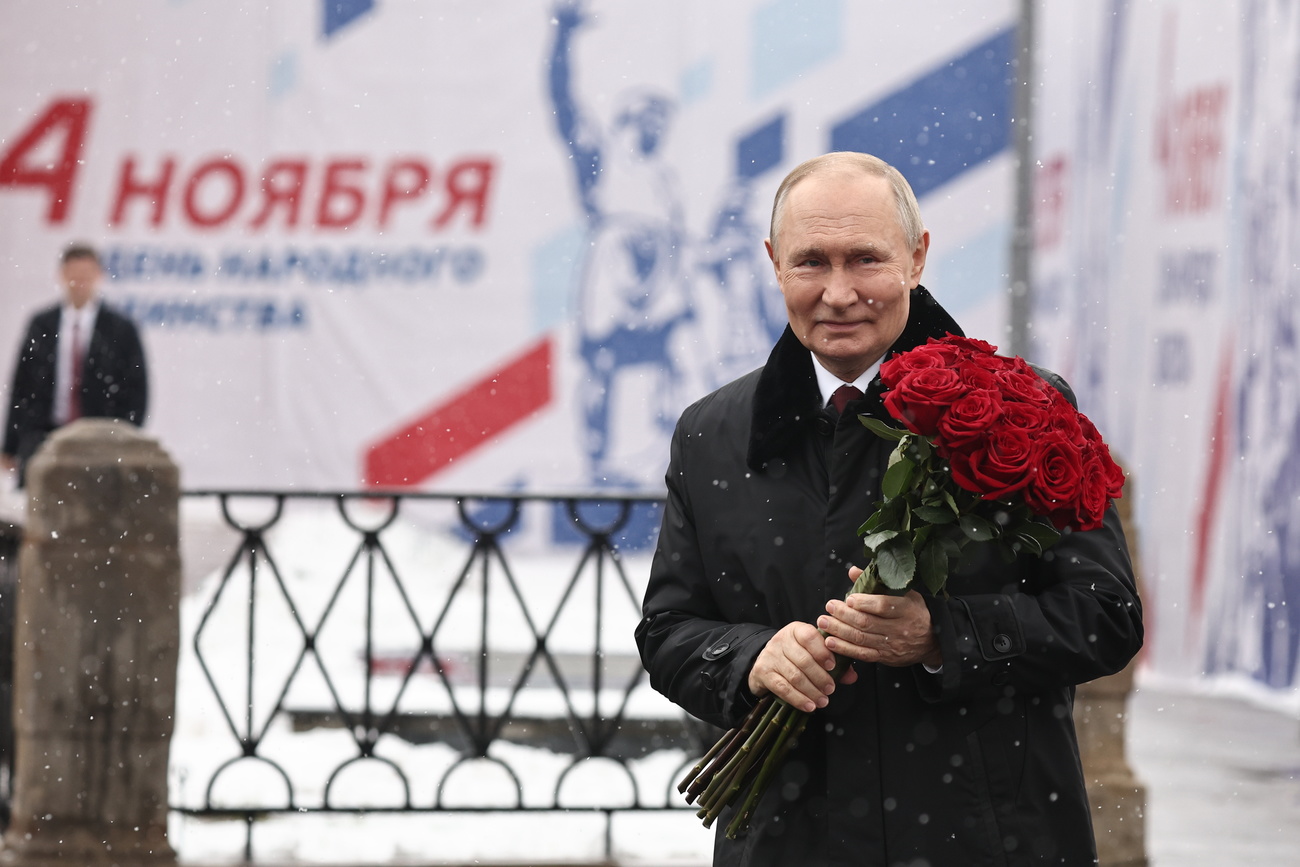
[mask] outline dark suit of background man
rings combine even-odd
[[[142,344],[133,321],[102,303],[97,295],[102,273],[97,254],[91,247],[77,244],[64,249],[60,271],[64,302],[41,310],[32,318],[21,346],[14,377],[0,460],[7,469],[18,468],[20,487],[25,483],[25,465],[51,431],[80,417],[101,417],[123,419],[139,426],[144,421],[147,404],[147,372]]]

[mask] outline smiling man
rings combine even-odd
[[[891,445],[870,433],[856,418],[863,412],[887,421],[877,371],[884,358],[961,329],[920,284],[930,243],[914,195],[898,171],[870,155],[835,152],[794,168],[776,193],[768,248],[790,321],[764,367],[699,400],[683,413],[673,438],[664,519],[636,637],[653,686],[696,717],[730,729],[768,692],[814,715],[738,840],[724,837],[733,804],[717,821],[715,865],[1090,865],[1095,851],[1071,711],[1075,684],[1122,669],[1142,645],[1141,613],[1122,530],[1112,506],[1101,530],[1068,534],[1047,557],[1003,562],[993,550],[977,552],[948,578],[949,597],[855,595],[844,601],[851,569],[866,565],[856,530],[874,507]],[[855,661],[838,685],[830,675],[836,652]]]
[[[863,174],[865,155],[852,154],[836,160],[827,159],[786,180],[778,193],[771,234],[765,245],[784,296],[793,333],[821,365],[843,381],[852,383],[883,355],[902,332],[908,318],[910,292],[919,285],[929,246],[929,235],[921,226],[914,198],[900,175],[896,187],[885,174]]]

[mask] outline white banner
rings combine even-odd
[[[1246,0],[1237,4],[1099,0],[1088,3],[1043,5],[1038,36],[1042,86],[1036,128],[1038,231],[1035,331],[1046,362],[1065,374],[1134,476],[1148,626],[1147,661],[1157,673],[1182,678],[1227,674],[1296,694],[1300,615],[1300,354],[1294,263],[1300,258],[1297,141],[1294,83],[1300,66],[1299,19],[1291,6]]]
[[[0,380],[7,389],[25,316],[57,298],[53,278],[60,247],[77,238],[97,244],[112,278],[104,294],[141,323],[153,393],[146,427],[178,460],[186,489],[411,487],[456,490],[661,490],[669,432],[684,405],[762,362],[786,318],[762,245],[776,183],[798,161],[832,149],[870,150],[898,165],[916,186],[934,241],[925,282],[971,332],[1000,340],[1011,220],[1010,110],[1014,24],[1011,0],[955,10],[942,0],[904,4],[834,0],[729,0],[717,3],[513,2],[390,0],[132,0],[87,5],[66,0],[15,0],[0,7],[0,256],[3,260]]]

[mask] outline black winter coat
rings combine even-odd
[[[1072,716],[1074,685],[1123,669],[1142,644],[1141,612],[1122,529],[1112,506],[1101,530],[1066,535],[1046,556],[1005,563],[992,551],[976,555],[949,579],[950,598],[927,600],[945,661],[940,672],[858,663],[859,681],[836,690],[827,708],[817,711],[756,810],[748,834],[733,842],[724,837],[732,807],[716,821],[715,865],[869,865],[919,867],[1095,863],[1095,850]],[[747,686],[747,674],[767,640],[788,621],[815,622],[828,600],[846,594],[849,564],[865,565],[856,529],[879,500],[879,482],[891,445],[870,433],[855,417],[865,411],[886,418],[878,381],[839,418],[822,408],[810,354],[787,328],[765,366],[704,398],[683,412],[672,441],[666,510],[636,638],[653,686],[687,711],[724,729],[736,725],[756,701]],[[960,330],[926,290],[913,291],[909,323],[890,354]]]

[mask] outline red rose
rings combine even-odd
[[[1081,424],[1082,416],[1062,395],[1059,400],[1054,400],[1046,411],[1046,428],[1058,432],[1070,440],[1081,446],[1091,440]]]
[[[1083,459],[1084,483],[1079,502],[1070,525],[1078,530],[1089,530],[1098,528],[1102,525],[1105,513],[1110,503],[1109,488],[1101,452],[1090,448]]]
[[[1002,424],[1025,431],[1032,437],[1049,428],[1054,417],[1049,410],[1040,405],[1018,402],[1009,402],[1002,405]]]
[[[1076,413],[1074,419],[1080,430],[1082,438],[1096,455],[1101,480],[1097,483],[1103,485],[1110,499],[1117,499],[1121,496],[1125,479],[1123,471],[1114,461],[1109,449],[1099,431],[1087,416],[1081,413]]]
[[[1085,442],[1104,445],[1104,441],[1099,431],[1087,416],[1081,413],[1075,412],[1074,419],[1080,430],[1080,436]],[[1109,459],[1109,452],[1107,449],[1107,456]]]
[[[885,406],[891,415],[903,423],[911,432],[930,438],[936,434],[938,422],[951,404],[965,393],[965,388],[955,370],[947,368],[923,368],[908,374],[890,388],[884,397]]]
[[[1121,496],[1124,481],[1123,472],[1113,460],[1105,443],[1098,439],[1086,444],[1083,448],[1084,484],[1082,494],[1071,525],[1080,530],[1096,529],[1102,525],[1105,513],[1112,500]]]
[[[1005,371],[1014,370],[1011,359],[1001,356],[991,354],[979,353],[965,357],[963,363],[970,367],[984,369],[999,375]]]
[[[998,424],[976,448],[956,451],[948,457],[954,482],[959,486],[988,500],[1001,500],[1025,488],[1035,476],[1035,450],[1033,441],[1025,430]]]
[[[942,339],[929,338],[926,343],[891,358],[881,366],[881,378],[887,386],[900,381],[907,372],[925,367],[946,367],[953,368],[972,363],[975,355],[990,355],[996,348],[984,342],[950,334]]]
[[[971,391],[984,390],[994,392],[999,392],[998,380],[994,371],[982,366],[966,364],[962,364],[958,369],[958,375]]]
[[[1113,459],[1108,447],[1104,442],[1099,440],[1096,444],[1100,462],[1100,475],[1105,484],[1108,498],[1117,499],[1122,496],[1125,477],[1123,470]]]
[[[1047,382],[1027,367],[1020,369],[1014,365],[998,373],[999,388],[1007,401],[1018,401],[1046,406],[1053,402],[1053,395],[1060,395]]]
[[[883,384],[888,388],[894,386],[909,374],[923,369],[952,367],[952,360],[948,354],[934,344],[928,344],[916,348],[910,351],[896,355],[882,364],[880,374]]]
[[[948,454],[988,434],[996,422],[1001,419],[1003,406],[997,393],[989,390],[978,390],[967,393],[955,401],[937,423],[936,444],[941,454]]]
[[[997,347],[982,340],[949,334],[946,337],[934,342],[959,350],[962,355],[968,355],[972,358],[979,355],[995,355]]]
[[[1041,434],[1035,443],[1034,464],[1036,471],[1032,482],[1025,490],[1025,501],[1034,512],[1047,516],[1059,530],[1070,525],[1072,514],[1083,493],[1083,457],[1079,444],[1059,432],[1050,430]]]

